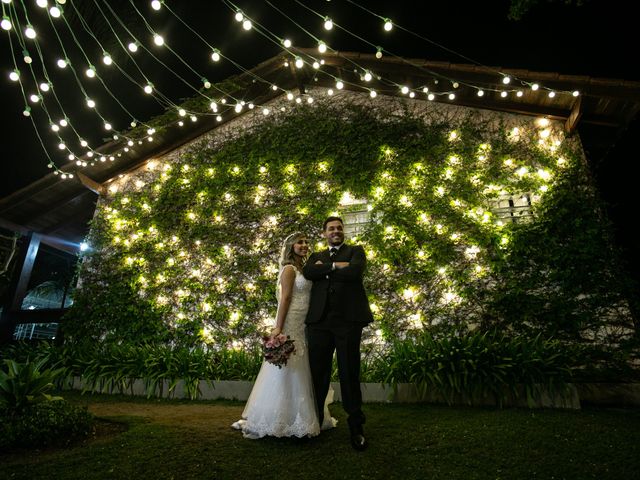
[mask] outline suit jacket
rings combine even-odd
[[[366,257],[363,247],[358,245],[354,246],[343,244],[333,259],[330,258],[328,249],[311,254],[303,269],[304,276],[309,280],[313,281],[309,308],[306,319],[307,324],[317,323],[322,319],[325,309],[329,309],[327,313],[338,314],[345,322],[350,322],[367,324],[373,321],[368,299],[363,284],[363,277],[366,266]],[[343,262],[350,262],[348,267],[332,270],[332,262]],[[319,259],[323,264],[315,264]]]

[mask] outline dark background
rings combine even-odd
[[[359,0],[358,3],[408,29],[484,65],[599,77],[638,80],[637,63],[638,40],[636,16],[631,13],[632,2],[604,0],[586,0],[580,5],[562,0],[534,2],[520,20],[509,19],[510,1],[419,2],[404,0],[389,2]],[[579,128],[593,176],[606,207],[625,268],[640,280],[640,256],[633,230],[637,217],[634,206],[636,185],[635,168],[638,157],[635,141],[640,131],[637,118],[624,131],[584,125]],[[17,85],[7,78],[13,64],[6,32],[2,31],[0,43],[0,86],[2,97],[2,173],[0,177],[0,198],[48,174],[47,159],[30,123],[22,114],[24,104]],[[233,18],[233,12],[221,1],[167,1],[169,6],[211,44],[248,69],[279,53],[280,49],[255,31],[245,32]],[[464,63],[469,61],[435,45],[410,35],[396,27],[389,34],[383,31],[381,21],[343,0],[303,2],[375,45],[379,45],[399,56]],[[89,114],[68,69],[61,71],[55,65],[60,49],[42,11],[32,1],[26,2],[31,22],[38,31],[49,74],[70,118],[92,146],[97,147],[106,139],[101,122]],[[240,72],[228,62],[212,63],[206,47],[166,10],[152,11],[149,1],[133,1],[154,29],[163,34],[168,44],[211,82],[219,81]],[[70,24],[104,80],[120,100],[140,120],[147,120],[163,111],[159,105],[122,77],[114,67],[104,68],[97,43],[84,33],[69,0],[64,8]],[[374,49],[338,29],[327,32],[322,27],[323,21],[292,0],[272,0],[273,4],[336,50],[375,53]],[[295,46],[315,47],[314,41],[263,0],[237,2],[248,15],[281,37],[291,38]],[[153,46],[148,32],[128,1],[119,0],[108,2],[134,33],[186,80],[198,89],[201,80],[163,50]],[[131,119],[97,88],[98,82],[85,80],[86,63],[75,49],[63,23],[58,22],[63,40],[69,46],[69,56],[103,112],[116,129],[126,129]],[[84,0],[74,2],[114,59],[130,72],[135,72],[96,8],[104,0]],[[176,102],[195,93],[140,51],[136,57],[154,86]],[[68,161],[57,149],[57,141],[37,107],[32,107],[45,145],[56,163],[61,166]],[[25,79],[27,72],[18,49],[17,63]],[[116,29],[123,42],[128,43],[130,36]]]

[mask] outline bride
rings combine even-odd
[[[281,368],[264,361],[247,402],[241,419],[231,426],[243,432],[244,437],[254,439],[266,436],[285,437],[301,437],[318,435],[321,429],[333,428],[338,422],[330,416],[327,405],[331,400],[334,392],[330,391],[325,402],[323,426],[319,424],[311,377],[305,337],[305,319],[308,308],[312,282],[306,280],[302,274],[302,269],[309,250],[308,239],[303,233],[295,233],[285,238],[281,252],[277,292],[278,306],[275,326],[269,335],[272,337],[282,333],[294,340],[295,352],[289,359],[286,365]]]

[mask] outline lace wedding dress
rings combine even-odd
[[[305,326],[304,322],[308,308],[312,282],[305,279],[301,272],[296,269],[292,298],[282,332],[295,341],[295,352],[289,359],[286,366],[280,368],[265,361],[262,365],[242,415],[242,419],[234,423],[232,427],[242,431],[246,438],[257,439],[265,436],[286,437],[302,437],[319,435],[321,429],[333,428],[337,422],[330,414],[327,406],[333,399],[333,391],[330,391],[325,402],[324,423],[320,427],[315,408],[315,403],[305,337]],[[277,298],[280,303],[280,282],[281,270],[278,280]],[[288,265],[283,268],[296,268]]]

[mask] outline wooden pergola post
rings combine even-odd
[[[15,326],[15,322],[12,317],[11,313],[21,308],[23,300],[25,296],[41,240],[41,235],[30,231],[23,240],[16,259],[17,265],[17,271],[20,274],[13,275],[11,281],[7,290],[2,312],[0,316],[0,345],[8,342],[12,339]]]

